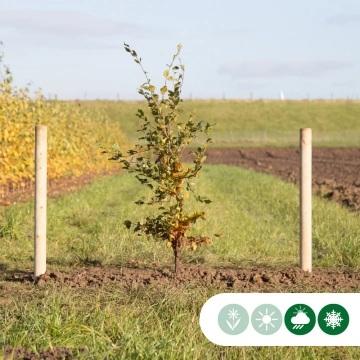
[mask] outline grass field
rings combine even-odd
[[[100,289],[63,289],[50,285],[42,288],[5,282],[4,277],[16,270],[33,270],[33,202],[25,204],[1,209],[0,215],[3,219],[0,238],[3,245],[0,249],[0,261],[2,272],[0,283],[0,297],[10,300],[0,308],[0,347],[4,344],[18,345],[35,350],[56,346],[88,349],[85,358],[159,359],[354,359],[360,356],[358,348],[320,347],[253,347],[223,348],[210,343],[202,334],[198,324],[200,308],[211,295],[225,291],[214,287],[196,287],[190,284],[178,288],[149,286],[146,290],[121,289],[114,285]],[[207,221],[198,224],[195,232],[210,235],[220,231],[224,238],[213,240],[211,245],[183,253],[183,263],[205,267],[228,266],[234,267],[265,266],[299,267],[298,240],[299,236],[298,215],[298,191],[295,186],[264,174],[257,174],[240,168],[205,165],[196,187],[202,194],[210,194],[213,201],[210,205],[189,204],[193,210],[205,210]],[[81,191],[76,191],[57,201],[48,201],[48,267],[54,270],[69,271],[73,267],[98,265],[105,266],[127,266],[130,259],[137,259],[144,266],[172,267],[172,253],[161,243],[143,241],[128,231],[122,224],[124,220],[143,218],[150,209],[133,204],[140,197],[150,195],[129,174],[123,174],[96,182]],[[355,269],[360,267],[359,232],[360,216],[314,196],[313,224],[314,266],[345,266]],[[303,289],[304,292],[317,290]]]
[[[315,145],[328,146],[358,146],[360,142],[360,101],[264,101],[260,100],[251,102],[230,100],[226,101],[212,100],[185,100],[183,104],[183,121],[187,120],[187,115],[194,110],[198,110],[197,121],[203,120],[212,124],[215,123],[212,136],[217,145],[227,146],[242,145],[252,146],[275,145],[298,145],[298,132],[300,128],[309,127],[313,129],[313,139]],[[139,107],[146,111],[147,106],[145,102],[115,101],[82,101],[81,104],[86,108],[104,109],[111,119],[119,123],[122,129],[133,142],[139,137],[136,131],[139,127],[140,122],[135,115]]]
[[[298,266],[298,244],[299,232],[298,217],[299,209],[298,190],[294,185],[283,182],[268,175],[255,173],[244,169],[225,166],[207,166],[203,168],[197,187],[201,194],[209,194],[214,203],[208,205],[200,204],[191,199],[189,206],[194,211],[205,211],[208,221],[197,223],[194,231],[212,236],[214,232],[220,232],[225,237],[215,240],[210,247],[203,246],[194,252],[184,253],[186,262],[191,264],[245,266],[253,265],[262,266],[282,265],[287,266]],[[132,258],[142,259],[145,265],[155,262],[163,266],[171,266],[172,254],[163,244],[141,241],[122,225],[125,219],[133,220],[145,217],[152,208],[132,204],[142,196],[147,199],[150,193],[142,188],[130,175],[124,174],[97,183],[83,191],[71,194],[62,200],[50,201],[48,205],[48,263],[61,266],[68,266],[89,264],[96,262],[101,265],[125,264]],[[359,216],[325,200],[314,197],[313,206],[313,218],[314,266],[328,266],[343,265],[360,267],[360,250],[357,245],[360,238],[358,231],[360,224]],[[22,266],[31,269],[33,253],[33,205],[30,201],[27,205],[19,205],[1,209],[2,225],[0,232],[3,245],[0,250],[1,262],[6,267]]]

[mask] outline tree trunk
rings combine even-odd
[[[175,272],[175,277],[178,271],[181,267],[180,254],[181,247],[180,246],[180,242],[178,241],[176,241],[176,244],[174,248],[174,254]]]

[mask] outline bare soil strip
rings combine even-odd
[[[150,286],[179,286],[188,285],[206,287],[213,287],[244,292],[302,292],[305,288],[310,292],[333,292],[337,290],[352,292],[360,291],[360,272],[343,268],[317,268],[311,273],[305,272],[299,269],[262,268],[244,269],[217,268],[209,269],[198,267],[190,267],[184,266],[175,277],[174,271],[165,268],[161,269],[133,268],[106,268],[94,267],[83,269],[77,269],[70,273],[65,273],[53,271],[48,271],[35,282],[32,273],[15,273],[6,281],[43,286],[53,283],[64,287],[81,288],[85,287],[120,286],[130,290],[138,290],[145,289]]]
[[[312,180],[314,191],[323,197],[337,201],[341,204],[355,211],[360,211],[360,148],[354,147],[314,147],[312,150]],[[268,173],[287,181],[297,184],[299,183],[299,149],[296,147],[263,147],[259,148],[210,148],[206,150],[207,158],[205,164],[224,164],[241,167],[258,172]],[[183,161],[192,161],[192,155],[187,154],[183,157]]]
[[[69,192],[81,188],[95,180],[107,176],[118,174],[122,172],[121,166],[115,167],[111,170],[103,170],[99,173],[94,173],[84,174],[78,177],[72,176],[64,178],[48,180],[47,190],[48,197],[52,199],[56,199]],[[26,180],[26,187],[21,187],[17,184],[10,182],[0,195],[0,206],[9,206],[19,202],[23,203],[34,197],[34,182]]]
[[[13,347],[7,344],[4,348],[5,355],[4,359],[25,360],[34,360],[38,359],[45,360],[76,360],[77,358],[73,356],[72,350],[64,347],[54,347],[50,349],[45,350],[45,349],[40,350],[39,356],[31,350],[20,347]],[[81,350],[78,352],[82,352]]]

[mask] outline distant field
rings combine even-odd
[[[350,145],[355,146],[360,145],[360,102],[340,100],[336,101],[264,101],[208,100],[186,100],[183,104],[183,121],[187,119],[187,115],[195,108],[198,112],[197,119],[216,124],[212,136],[216,143],[223,146],[230,145],[298,145],[298,129],[305,127],[313,128],[313,140],[316,145],[339,145],[343,146]],[[140,123],[135,115],[138,108],[147,109],[145,101],[81,101],[82,107],[104,109],[111,119],[118,122],[121,128],[128,136],[130,140],[135,141],[138,135],[136,131]]]

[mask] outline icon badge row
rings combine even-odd
[[[305,304],[296,304],[288,308],[285,314],[284,318],[278,308],[271,304],[263,304],[255,308],[250,318],[248,313],[244,307],[238,304],[229,304],[222,308],[218,315],[218,324],[222,331],[229,335],[238,335],[245,331],[248,326],[250,321],[254,329],[259,333],[263,335],[271,335],[277,332],[281,327],[283,322],[288,330],[295,335],[304,335],[312,331],[316,323],[316,316],[311,307]],[[337,335],[343,333],[349,325],[349,315],[346,309],[342,306],[338,304],[328,304],[321,309],[317,317],[318,325],[323,332],[329,335]]]

